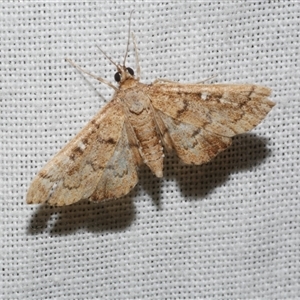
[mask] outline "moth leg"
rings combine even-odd
[[[176,82],[178,81],[174,81],[167,79],[163,78],[159,78],[154,80],[153,84],[165,83],[178,84],[183,84],[185,83]],[[207,81],[208,81],[217,77],[217,75],[213,75],[215,76],[212,76],[208,78],[201,81],[194,83],[197,84],[202,84],[206,82]]]
[[[165,83],[179,84],[179,82],[170,80],[169,79],[161,78],[157,78],[157,80],[156,78],[152,84]]]
[[[136,39],[133,33],[132,32],[132,37],[134,48],[135,55],[136,69],[136,79],[139,80],[140,80],[140,66],[139,59],[138,50],[137,46]]]
[[[205,83],[205,82],[213,79],[217,77],[219,75],[214,75],[210,77],[201,81],[195,83],[197,84],[201,84]]]

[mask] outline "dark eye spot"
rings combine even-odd
[[[118,71],[117,73],[115,73],[114,77],[116,82],[120,82],[121,80],[121,75]]]
[[[133,76],[134,76],[134,72],[133,69],[129,68],[126,68],[129,74]]]

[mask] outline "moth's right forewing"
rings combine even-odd
[[[159,126],[163,140],[165,136],[172,142],[165,142],[165,144],[171,145],[183,162],[190,164],[201,164],[209,161],[219,153],[231,145],[231,139],[234,135],[246,132],[250,130],[260,123],[272,107],[274,103],[268,99],[270,92],[268,88],[252,85],[228,85],[224,84],[216,85],[192,84],[183,84],[171,82],[158,81],[148,87],[148,95],[159,119],[163,121],[164,126]]]
[[[124,124],[125,116],[123,111],[118,102],[113,100],[102,109],[98,113],[60,152],[55,155],[35,177],[30,186],[27,195],[27,203],[42,203],[47,202],[53,205],[68,205],[83,199],[90,197],[97,187],[98,183],[102,177],[108,163],[113,156],[116,148],[121,137]]]
[[[274,105],[272,101],[268,99],[271,91],[265,87],[253,85],[208,84],[188,84],[166,83],[154,83],[149,89],[149,97],[154,108],[173,118],[176,121],[194,125],[198,128],[202,128],[208,131],[221,136],[229,137],[246,132],[252,129],[261,122]]]

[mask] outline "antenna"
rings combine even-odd
[[[106,58],[118,69],[118,65],[103,51],[98,45],[97,47]]]
[[[73,62],[73,61],[67,58],[66,57],[66,61],[69,63],[78,70],[82,72],[103,83],[114,89],[115,91],[119,90],[113,84],[106,80],[86,70],[81,67]]]
[[[132,15],[134,11],[133,9],[130,14],[129,21],[128,36],[127,44],[126,49],[125,55],[124,58],[123,65],[125,68],[125,64],[128,53],[130,39],[130,35],[131,19]]]

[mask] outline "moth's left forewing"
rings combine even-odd
[[[83,199],[91,198],[92,200],[99,201],[106,199],[119,197],[126,194],[137,182],[137,169],[139,162],[132,153],[128,140],[125,128],[125,116],[123,111],[118,102],[113,100],[100,110],[88,124],[60,151],[54,156],[36,176],[33,180],[27,193],[27,203],[42,203],[46,202],[52,205],[68,205]]]

